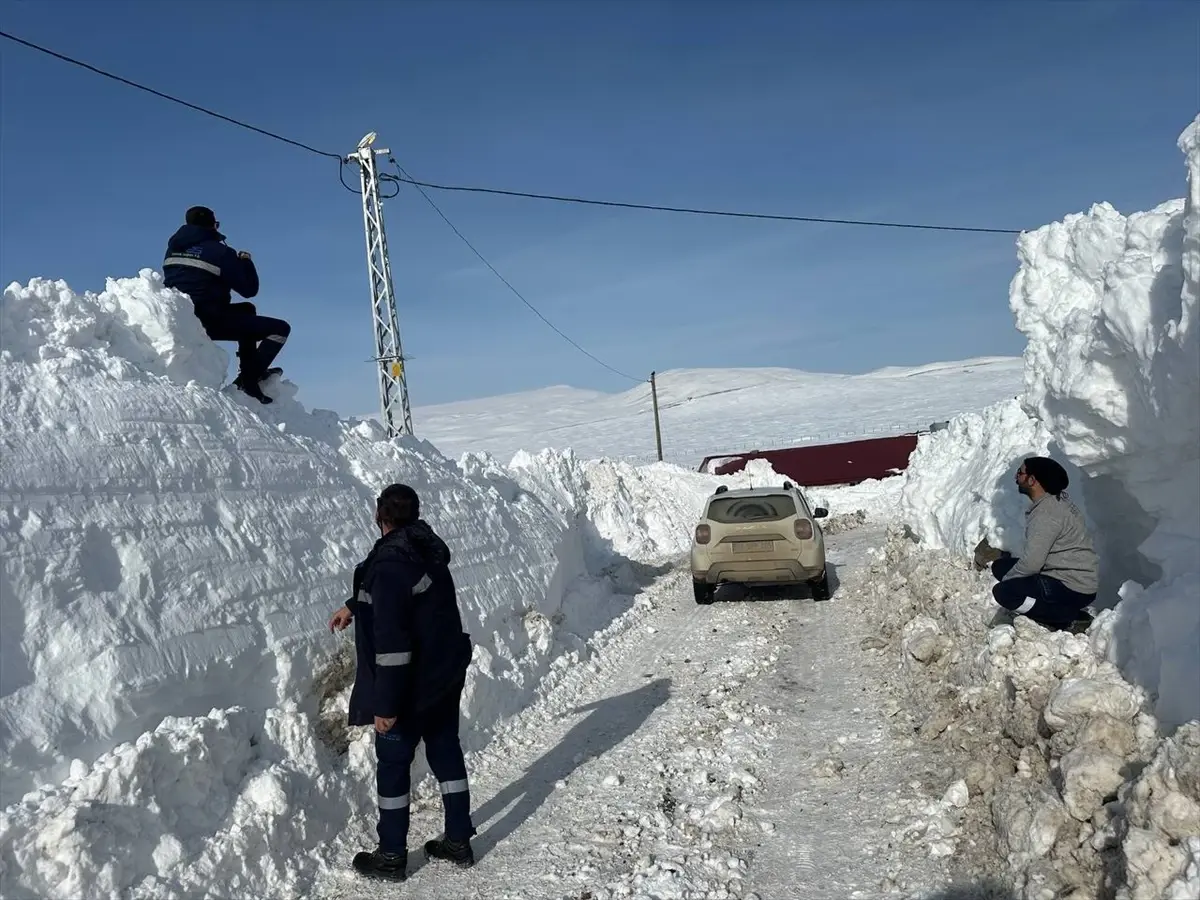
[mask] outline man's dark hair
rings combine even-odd
[[[394,528],[399,528],[417,521],[420,515],[419,499],[414,489],[404,484],[395,483],[386,487],[377,498],[376,517],[381,524]]]
[[[185,217],[185,221],[188,225],[211,228],[215,228],[217,221],[214,212],[209,208],[202,206],[193,206],[187,210]]]

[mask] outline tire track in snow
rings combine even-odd
[[[883,545],[884,531],[868,526],[830,539],[830,557],[835,563],[840,584],[831,601],[815,606],[800,635],[793,634],[777,668],[751,690],[778,705],[792,705],[791,713],[782,717],[772,748],[773,777],[760,798],[758,812],[773,821],[777,838],[761,842],[746,884],[763,898],[802,896],[807,900],[838,900],[912,896],[912,890],[941,888],[950,882],[945,861],[930,858],[927,848],[912,845],[900,836],[903,821],[910,819],[915,781],[946,779],[931,751],[896,733],[889,714],[895,708],[880,686],[885,658],[860,649],[860,641],[875,632],[871,608],[861,606],[861,595],[870,578],[867,547]]]

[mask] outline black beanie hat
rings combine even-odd
[[[187,210],[185,217],[185,221],[188,225],[211,228],[216,228],[216,218],[214,213],[211,209],[201,206],[193,206]]]
[[[1024,462],[1025,471],[1036,480],[1048,494],[1057,496],[1068,487],[1069,477],[1065,469],[1056,461],[1047,457],[1029,457]]]

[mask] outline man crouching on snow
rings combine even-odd
[[[1026,535],[1023,557],[1016,558],[1006,554],[992,563],[991,570],[998,582],[993,588],[994,599],[1010,613],[1023,614],[1047,628],[1082,633],[1093,620],[1085,608],[1095,600],[1098,587],[1098,558],[1081,512],[1064,492],[1070,479],[1060,463],[1045,457],[1032,457],[1025,460],[1016,473],[1015,480],[1018,490],[1030,499],[1031,505],[1026,514]]]
[[[419,515],[419,498],[408,485],[391,484],[376,499],[376,521],[382,535],[364,561],[354,569],[352,598],[332,616],[329,629],[340,631],[354,621],[357,658],[356,677],[349,704],[349,726],[374,724],[377,761],[378,849],[355,855],[352,866],[362,875],[396,881],[406,878],[409,813],[410,767],[420,740],[425,740],[426,758],[440,785],[445,817],[445,836],[425,843],[426,856],[468,866],[475,862],[470,837],[476,833],[471,820],[467,775],[458,733],[459,705],[472,652],[470,637],[464,632],[449,564],[451,554],[446,544]]]

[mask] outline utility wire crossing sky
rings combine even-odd
[[[397,169],[397,174],[380,173],[380,180],[415,187],[443,221],[480,261],[525,305],[552,330],[576,349],[606,369],[633,382],[641,383],[647,379],[630,375],[610,365],[587,350],[555,325],[493,266],[430,197],[425,188],[442,191],[499,195],[568,203],[693,215],[789,222],[863,226],[955,232],[1018,235],[1021,230],[981,227],[936,225],[910,222],[893,222],[720,210],[604,200],[482,187],[439,184],[415,179],[402,169],[394,158],[388,159]],[[355,193],[362,193],[346,183],[341,168],[346,161],[342,155],[321,150],[313,146],[187,101],[1,30],[0,37],[136,89],[319,156],[337,160],[340,168],[339,177],[343,186]],[[397,195],[381,195],[383,200]]]

